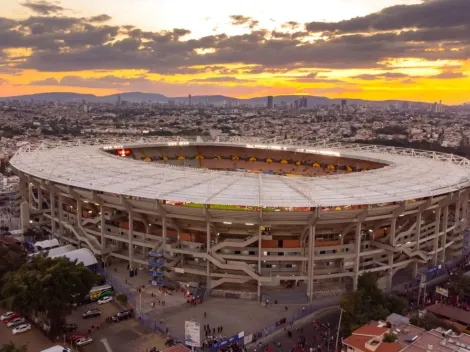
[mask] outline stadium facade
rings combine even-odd
[[[237,287],[257,291],[259,298],[264,287],[301,285],[311,299],[319,288],[339,286],[356,289],[359,275],[365,272],[378,272],[384,286],[392,287],[393,278],[399,271],[407,271],[416,276],[421,271],[456,259],[462,254],[463,234],[467,221],[470,186],[470,162],[464,158],[440,153],[365,145],[330,143],[297,145],[287,140],[233,139],[211,141],[157,138],[137,141],[116,140],[111,142],[95,141],[22,147],[10,161],[21,180],[22,220],[24,228],[35,222],[48,223],[53,234],[63,243],[87,247],[105,262],[110,256],[129,262],[130,267],[148,266],[150,257],[160,252],[165,264],[149,268],[156,280],[169,278],[181,281],[206,281],[209,288]]]

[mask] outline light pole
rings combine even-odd
[[[103,262],[104,264],[104,272],[106,278],[107,275],[107,261],[110,256],[113,253],[108,253],[108,254],[105,258]]]
[[[330,350],[330,336],[331,330],[330,326],[329,326],[326,324],[322,324],[322,326],[326,328],[328,331],[327,348],[327,352],[331,351]]]
[[[335,352],[339,351],[338,350],[338,346],[339,338],[341,323],[342,318],[343,310],[344,309],[340,308],[340,315],[338,324],[336,340],[335,346],[336,348]]]

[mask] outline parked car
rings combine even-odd
[[[4,321],[4,320],[9,318],[15,314],[15,313],[10,311],[8,312],[4,313],[6,314],[1,315],[0,320],[3,321]]]
[[[108,303],[112,301],[113,301],[113,297],[111,296],[107,296],[105,297],[104,297],[98,300],[97,303],[101,305],[102,304]]]
[[[12,320],[7,323],[7,327],[15,327],[19,325],[23,324],[27,321],[25,319],[20,317],[21,318],[16,318]]]
[[[118,322],[123,320],[131,318],[133,315],[133,310],[131,309],[129,310],[125,310],[118,313],[114,316],[113,315],[112,319],[114,322]]]
[[[74,342],[78,340],[78,339],[87,338],[87,336],[83,334],[75,334],[70,337],[70,341]]]
[[[83,337],[85,338],[80,338],[75,341],[75,344],[78,346],[83,346],[89,344],[93,342],[93,339],[89,337]]]
[[[15,318],[20,318],[21,316],[19,314],[15,313],[14,314],[7,318],[2,321],[6,324],[12,320],[17,319]]]
[[[82,314],[83,319],[84,318],[87,318],[99,316],[101,315],[101,311],[98,309],[91,309]]]
[[[65,324],[63,327],[63,331],[66,332],[75,332],[77,329],[77,324]]]
[[[26,332],[32,329],[30,324],[22,324],[13,329],[12,333],[15,335]]]

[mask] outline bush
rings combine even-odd
[[[397,336],[396,335],[392,333],[389,333],[384,335],[383,342],[388,343],[392,343],[396,341],[397,340]]]
[[[124,304],[127,303],[127,299],[128,300],[126,295],[124,294],[120,294],[116,296],[116,300]]]

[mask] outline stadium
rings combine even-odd
[[[356,289],[359,276],[365,272],[376,272],[382,288],[390,288],[402,273],[414,277],[425,271],[455,260],[462,255],[470,189],[470,162],[465,158],[433,152],[368,145],[332,143],[302,143],[285,140],[274,140],[231,138],[206,141],[198,139],[165,138],[44,144],[23,146],[10,161],[21,181],[21,220],[24,228],[36,223],[46,224],[61,243],[89,248],[104,263],[111,257],[128,262],[131,268],[144,266],[148,271],[150,283],[163,286],[169,280],[184,282],[205,282],[208,289],[245,291],[249,297],[260,299],[265,292],[295,288],[302,291],[311,300],[326,289]]]

